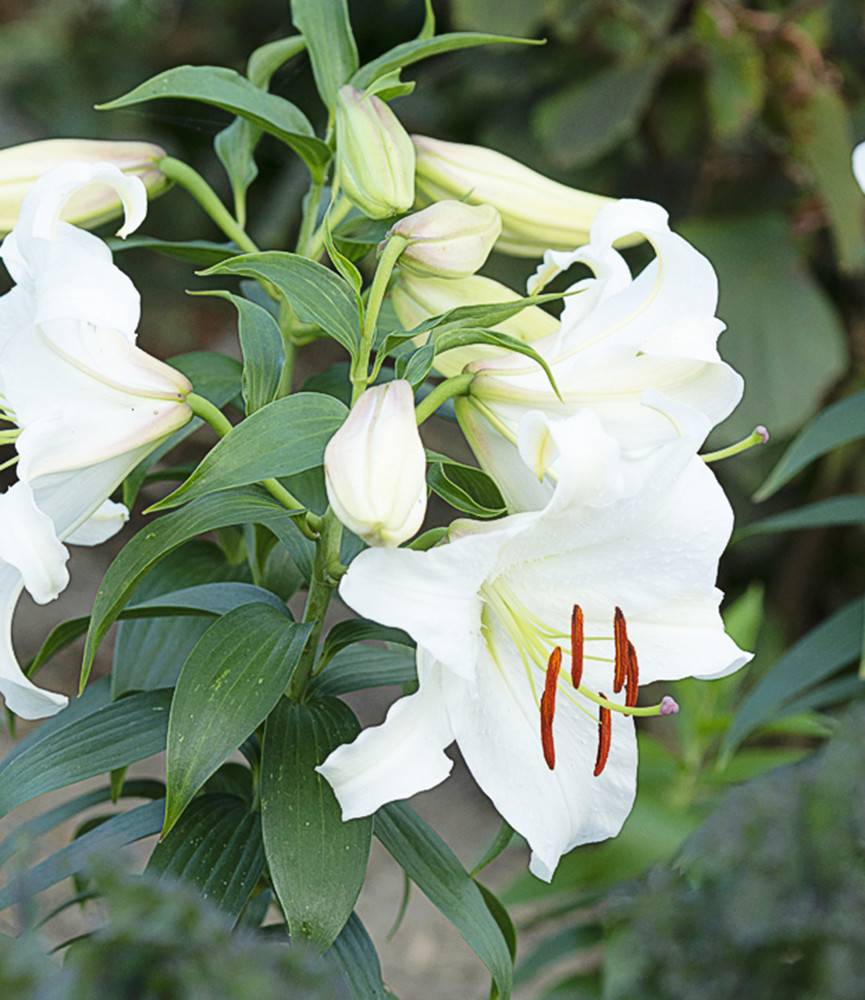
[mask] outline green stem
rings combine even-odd
[[[369,358],[373,343],[377,320],[392,273],[398,259],[408,242],[404,237],[396,235],[391,237],[387,242],[382,253],[370,288],[365,312],[360,345],[352,370],[351,379],[353,388],[352,405],[367,387],[369,376]]]
[[[700,456],[704,462],[711,463],[737,455],[754,447],[769,442],[769,433],[761,424],[749,436],[725,448]]]
[[[302,256],[313,257],[311,248],[322,190],[324,185],[324,179],[317,181],[313,180],[307,194],[295,251]]]
[[[217,195],[201,175],[190,166],[172,157],[165,157],[158,162],[159,169],[168,177],[184,187],[196,200],[207,214],[229,239],[246,252],[257,252],[258,248],[224,205]]]
[[[225,437],[233,428],[231,423],[219,409],[207,399],[193,392],[186,397],[186,401],[193,413],[210,425],[220,437]],[[306,511],[305,505],[295,498],[276,478],[269,478],[261,481],[261,485],[281,504],[290,512],[300,514]],[[317,535],[307,523],[304,516],[295,521],[300,531],[308,538],[315,540]]]
[[[475,376],[471,373],[464,373],[446,379],[433,388],[416,407],[416,416],[417,424],[421,425],[426,419],[433,415],[440,406],[446,401],[457,396],[467,395]]]
[[[293,310],[284,298],[280,302],[278,323],[283,345],[284,359],[276,391],[275,398],[281,398],[290,394],[292,389],[296,348],[292,335],[294,316]]]
[[[348,215],[352,207],[351,202],[342,194],[336,201],[328,214],[327,224],[333,229]],[[317,260],[322,254],[324,247],[325,222],[311,236],[306,255]]]
[[[302,700],[313,673],[325,617],[333,592],[338,582],[337,577],[344,571],[339,562],[339,557],[342,534],[342,526],[332,511],[328,510],[320,522],[320,534],[317,544],[303,621],[313,624],[305,647],[285,693],[291,700]]]

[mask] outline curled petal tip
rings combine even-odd
[[[662,699],[660,705],[660,710],[659,714],[662,716],[676,715],[679,711],[679,706],[673,697],[666,695]]]
[[[758,425],[754,430],[754,434],[758,436],[762,441],[763,445],[764,444],[768,443],[770,439],[770,435],[768,429],[763,425]]]

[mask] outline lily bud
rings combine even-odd
[[[25,194],[37,179],[60,164],[72,162],[83,163],[111,163],[128,176],[137,176],[143,182],[149,199],[155,197],[168,188],[170,182],[159,169],[158,163],[166,154],[162,148],[152,143],[71,139],[51,139],[0,149],[0,236],[14,229]],[[76,191],[64,207],[61,216],[64,221],[85,228],[94,228],[123,214],[123,205],[116,191],[105,184],[96,183]]]
[[[425,277],[403,272],[391,291],[391,301],[399,321],[405,329],[410,330],[426,320],[461,306],[508,302],[517,300],[520,296],[508,287],[490,278],[475,275],[459,279]],[[526,342],[533,342],[556,331],[559,325],[557,319],[537,306],[529,306],[493,328]],[[436,356],[434,364],[439,372],[448,377],[459,374],[467,364],[499,354],[496,348],[479,345],[452,349]],[[416,339],[420,345],[424,342],[427,334],[422,334]]]
[[[327,495],[331,507],[341,522],[370,545],[396,547],[417,532],[425,517],[427,497],[424,448],[417,428],[412,387],[406,380],[396,380],[366,390],[354,406],[345,422],[328,443],[324,458]]]
[[[415,152],[411,139],[387,104],[374,95],[367,95],[347,84],[339,90],[336,105],[336,171],[340,186],[353,204],[368,217],[376,219],[387,218],[409,211],[414,201]]]
[[[473,204],[491,205],[499,211],[503,229],[496,245],[500,251],[517,256],[538,257],[548,249],[569,250],[588,242],[590,226],[600,209],[614,199],[574,189],[553,180],[498,152],[484,147],[443,141],[415,134],[412,138],[417,152],[416,183],[419,201],[425,203],[454,198]]]
[[[452,200],[444,200],[404,218],[393,226],[389,233],[402,236],[409,241],[400,258],[400,267],[420,275],[454,279],[469,277],[483,266],[501,232],[501,220],[495,208],[487,205],[475,206]]]

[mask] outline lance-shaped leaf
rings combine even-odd
[[[428,451],[427,482],[433,491],[457,510],[479,519],[489,519],[501,516],[507,512],[505,503],[497,486],[492,478],[482,470],[456,461],[439,453]]]
[[[315,770],[335,747],[355,739],[360,728],[351,710],[343,702],[330,698],[297,704],[283,699],[267,720],[262,750],[261,801],[264,842],[270,876],[293,938],[305,938],[323,951],[331,945],[347,923],[364,880],[372,833],[371,817],[342,822],[339,806],[328,783]]]
[[[851,495],[844,495],[825,499],[765,518],[746,525],[735,532],[734,542],[757,535],[857,524],[865,524],[865,496]]]
[[[65,878],[82,871],[93,857],[115,854],[122,847],[158,832],[161,826],[164,802],[157,800],[110,818],[63,848],[44,861],[0,888],[0,909],[5,908],[17,900],[41,892]]]
[[[355,1000],[393,1000],[393,995],[384,987],[379,959],[372,941],[366,929],[356,914],[352,913],[327,955],[334,957],[341,967]]]
[[[378,78],[392,74],[404,67],[434,56],[461,49],[493,44],[515,44],[538,45],[545,44],[542,40],[527,39],[501,35],[475,32],[454,32],[431,37],[419,38],[396,46],[374,60],[361,67],[352,77],[351,82],[355,87],[362,90],[370,86]]]
[[[206,794],[194,800],[171,832],[156,846],[147,866],[147,871],[163,877],[186,880],[196,886],[203,895],[236,921],[264,870],[264,854],[259,813],[251,811],[243,801],[230,794]]]
[[[254,158],[254,152],[262,134],[261,130],[245,118],[239,117],[214,138],[214,148],[228,175],[234,199],[236,217],[241,226],[245,226],[246,216],[245,192],[257,176],[258,170]],[[293,36],[268,43],[253,51],[247,63],[247,77],[253,85],[267,91],[272,76],[284,63],[304,50],[305,42],[302,36]]]
[[[795,699],[843,667],[859,659],[862,649],[863,628],[865,628],[865,599],[860,597],[850,602],[795,643],[762,677],[740,705],[724,740],[723,751],[728,759],[737,746],[760,726],[787,713],[787,707]]]
[[[115,253],[138,249],[145,249],[200,266],[210,266],[233,256],[239,255],[242,251],[234,243],[222,243],[205,240],[171,241],[148,236],[139,233],[125,238],[110,238],[106,241],[111,249]]]
[[[323,672],[314,678],[311,689],[317,697],[336,695],[378,686],[416,684],[417,680],[414,649],[406,646],[375,646],[364,644],[355,644],[337,653]]]
[[[331,155],[329,147],[315,136],[310,122],[299,108],[283,98],[267,93],[233,70],[221,67],[188,65],[174,68],[159,74],[119,98],[97,106],[98,110],[111,110],[157,99],[189,99],[212,105],[244,118],[259,128],[284,142],[304,160],[314,177],[321,178]]]
[[[234,306],[238,314],[238,333],[243,354],[242,391],[247,417],[274,399],[284,361],[282,338],[276,320],[265,308],[250,300],[223,290],[207,290],[193,293],[199,295],[223,298]]]
[[[318,327],[339,343],[352,355],[358,346],[360,334],[360,317],[354,292],[344,280],[317,262],[293,253],[278,251],[240,255],[201,272],[202,276],[235,275],[266,281],[277,287],[300,321]]]
[[[278,539],[290,545],[296,531],[285,509],[261,489],[251,488],[206,496],[146,526],[129,541],[109,567],[94,601],[82,664],[81,689],[86,685],[96,652],[105,634],[123,609],[136,585],[150,568],[185,542],[200,534],[236,524],[260,524],[272,531]]]
[[[291,0],[291,12],[294,25],[303,34],[308,48],[317,89],[325,105],[332,110],[335,104],[337,91],[351,78],[358,68],[359,62],[357,49],[350,22],[346,0]]]
[[[838,447],[865,436],[865,391],[848,396],[829,406],[817,415],[794,439],[766,480],[754,496],[755,500],[762,501],[770,497],[812,462]]]
[[[507,999],[512,995],[513,965],[508,943],[490,911],[479,888],[447,845],[419,816],[403,803],[393,803],[378,810],[375,822],[375,834],[397,862],[430,900],[459,931],[491,973],[500,997]]]
[[[297,393],[268,404],[239,424],[212,448],[190,477],[175,491],[148,509],[152,511],[168,509],[208,494],[236,487],[250,485],[272,477],[288,477],[322,465],[325,447],[330,438],[345,419],[347,411],[344,405],[332,397],[314,393]]]
[[[167,800],[164,834],[170,830],[197,791],[227,758],[266,718],[284,692],[306,642],[311,625],[293,623],[285,610],[279,611],[266,604],[253,604],[236,609],[217,620],[198,641],[181,670],[171,704],[167,745]]]
[[[66,708],[56,716],[56,725],[35,730],[37,738],[6,758],[0,767],[0,817],[38,795],[141,760],[164,749],[170,698],[169,691],[145,692],[106,705],[103,697],[93,698],[76,713]]]

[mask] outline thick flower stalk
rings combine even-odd
[[[469,366],[475,375],[470,396],[457,401],[457,414],[462,428],[480,463],[497,480],[511,509],[537,509],[545,504],[554,486],[549,477],[539,480],[533,469],[547,465],[536,454],[545,442],[542,434],[518,439],[522,416],[533,409],[558,418],[588,407],[625,451],[639,453],[663,439],[669,430],[669,415],[653,404],[656,396],[690,407],[705,418],[707,431],[730,414],[742,396],[743,380],[718,354],[716,342],[725,325],[716,317],[718,281],[710,262],[669,227],[667,213],[657,204],[624,199],[603,209],[593,226],[590,244],[569,253],[548,251],[530,287],[532,292],[575,263],[588,266],[595,274],[570,286],[556,332],[532,345],[551,367],[562,398],[557,398],[542,370],[517,354],[501,351]],[[655,259],[635,278],[614,245],[621,237],[638,233],[647,239],[656,253]],[[528,462],[521,464],[515,457],[519,448]]]
[[[371,545],[397,546],[417,532],[425,516],[427,499],[425,451],[417,427],[412,387],[406,380],[396,380],[367,389],[358,399],[345,422],[327,444],[324,461],[326,488],[330,505],[340,522]]]
[[[516,301],[521,297],[510,288],[492,279],[478,275],[457,279],[433,277],[402,271],[391,289],[390,299],[398,318],[405,329],[410,330],[432,317],[458,307]],[[558,329],[558,322],[552,315],[537,306],[528,306],[493,328],[523,341],[532,343],[553,333]],[[480,359],[500,356],[500,351],[485,345],[473,345],[446,351],[436,356],[434,366],[442,375],[449,377],[459,374],[468,364]],[[423,333],[414,341],[421,347],[428,335]]]
[[[159,145],[143,142],[111,141],[72,139],[49,139],[0,149],[0,235],[8,233],[16,225],[24,198],[35,181],[60,165],[70,163],[90,164],[111,163],[128,176],[138,177],[144,185],[149,198],[156,197],[168,188],[170,182],[159,167],[159,161],[167,155]],[[64,204],[62,218],[67,222],[86,228],[93,228],[121,216],[125,209],[118,193],[110,186],[98,182],[81,188]]]
[[[614,199],[571,188],[544,176],[508,156],[484,147],[444,141],[414,134],[413,140],[417,153],[416,187],[419,200],[423,204],[444,199],[455,199],[475,205],[490,205],[500,213],[502,228],[496,247],[502,252],[518,256],[538,257],[547,249],[569,250],[585,241],[597,213]]]
[[[510,825],[527,839],[532,849],[531,871],[549,881],[561,856],[577,845],[616,836],[635,797],[637,754],[633,716],[669,714],[677,709],[671,698],[641,709],[636,702],[640,684],[691,677],[710,678],[733,672],[750,659],[725,633],[718,609],[722,595],[715,585],[718,560],[732,532],[732,511],[711,470],[694,455],[697,442],[705,432],[705,420],[691,410],[674,408],[669,416],[681,431],[640,461],[629,460],[590,410],[548,424],[557,486],[544,509],[489,522],[455,521],[447,544],[428,551],[370,549],[355,558],[341,584],[340,595],[358,614],[407,631],[418,643],[419,690],[393,704],[383,725],[365,730],[356,740],[333,751],[319,769],[335,790],[345,820],[370,814],[382,805],[439,784],[453,767],[444,750],[454,739],[474,777]]]
[[[108,499],[120,482],[163,438],[189,421],[191,412],[184,400],[192,388],[183,375],[135,346],[140,309],[139,294],[129,279],[113,264],[110,252],[100,239],[59,220],[67,203],[80,189],[94,185],[108,186],[125,207],[124,235],[134,230],[145,216],[147,199],[144,183],[107,163],[69,164],[51,171],[34,184],[23,203],[18,224],[2,243],[0,255],[16,285],[0,302],[0,441],[14,446],[17,482],[0,495],[0,632],[0,689],[10,710],[28,719],[53,714],[67,702],[64,696],[39,689],[24,676],[16,660],[11,640],[12,614],[24,586],[39,604],[54,600],[68,583],[66,544],[97,544],[115,533],[127,518],[126,509]]]

